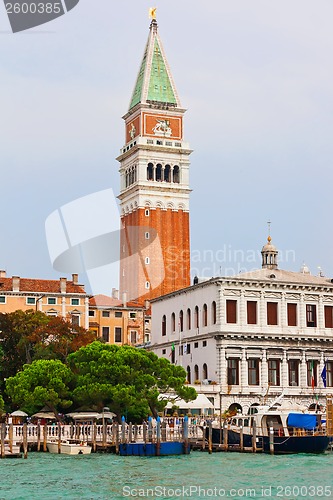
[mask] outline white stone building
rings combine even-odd
[[[202,392],[211,397],[217,412],[222,405],[223,412],[231,406],[247,411],[251,405],[273,400],[283,393],[284,399],[309,406],[316,403],[325,403],[325,395],[333,392],[333,280],[320,276],[312,276],[304,265],[300,273],[278,270],[277,259],[278,253],[269,236],[268,243],[262,248],[262,269],[229,277],[213,278],[156,299],[152,300],[152,349],[157,355],[166,357],[174,363],[181,364],[187,372],[188,382],[194,385],[198,392]],[[322,375],[324,370],[326,374],[325,389]]]

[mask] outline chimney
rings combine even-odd
[[[6,278],[6,271],[4,270],[0,270],[0,278]]]
[[[127,293],[125,292],[123,292],[122,297],[123,307],[127,307]]]
[[[119,290],[115,289],[117,288],[112,288],[112,298],[115,299],[119,300]]]
[[[72,274],[72,280],[74,285],[78,285],[78,274]]]
[[[65,294],[66,292],[66,285],[67,279],[65,278],[60,278],[60,293],[61,293]]]
[[[19,292],[20,290],[20,277],[16,276],[13,276],[12,279],[12,288],[14,292]]]

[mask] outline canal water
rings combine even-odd
[[[110,454],[99,454],[71,456],[42,453],[30,453],[27,459],[7,459],[0,461],[0,499],[7,500],[88,499],[108,500],[130,498],[169,499],[190,498],[194,499],[207,498],[227,498],[242,499],[246,498],[303,499],[312,499],[333,498],[333,453],[318,455],[304,455],[272,456],[260,454],[220,453],[209,454],[197,451],[188,456],[170,457],[122,457]]]

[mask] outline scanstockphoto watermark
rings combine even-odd
[[[216,250],[209,249],[199,250],[194,249],[191,253],[191,259],[194,264],[203,263],[211,264],[215,263],[220,264],[226,264],[241,263],[245,265],[252,266],[256,263],[261,260],[261,251],[257,249],[241,249],[233,248],[231,244],[225,244]],[[296,263],[296,250],[288,249],[286,250],[278,250],[278,259],[279,263]]]
[[[78,4],[80,0],[12,0],[14,1],[3,0],[13,33],[15,33],[23,31],[48,23],[72,10]]]
[[[177,487],[170,487],[157,485],[153,488],[132,488],[129,486],[124,486],[122,492],[123,497],[128,498],[198,498],[258,498],[262,498],[262,489],[257,490],[254,488],[235,488],[227,489],[216,487],[206,488],[196,485]]]

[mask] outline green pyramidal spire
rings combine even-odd
[[[169,104],[177,107],[181,106],[171,74],[157,30],[157,23],[154,18],[150,26],[150,33],[132,97],[129,109],[130,110],[139,103],[144,103],[148,104],[152,102],[159,103],[164,105]]]

